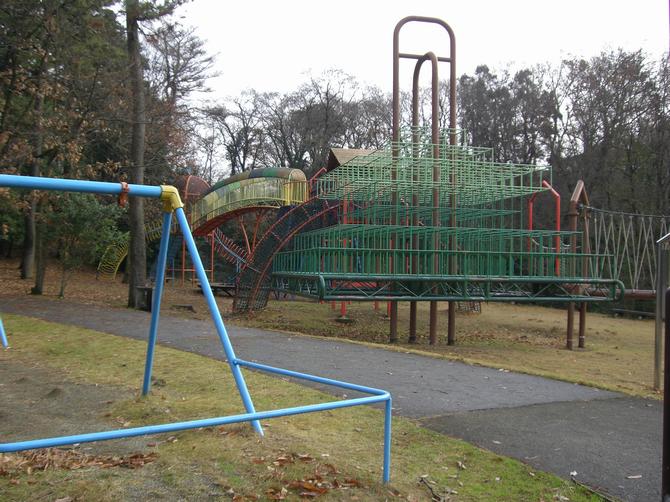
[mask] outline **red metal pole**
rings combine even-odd
[[[251,248],[246,230],[242,220],[240,216],[237,217],[238,223],[242,231],[245,242],[246,248],[248,255],[252,255]]]
[[[185,283],[185,281],[186,255],[185,244],[183,240],[182,241],[182,255],[181,253],[182,261],[182,265],[181,269],[182,281],[181,279],[182,287]]]
[[[254,230],[253,234],[252,239],[251,249],[255,249],[256,242],[257,240],[257,236],[261,220],[262,215],[262,211],[258,210],[257,212],[256,210],[256,221],[254,226]]]
[[[328,172],[327,168],[325,167],[323,167],[317,171],[310,179],[309,181],[309,185],[310,189],[311,189],[315,180],[322,174]]]
[[[555,227],[557,232],[560,232],[561,228],[561,213],[560,215],[561,207],[561,198],[559,193],[545,180],[543,180],[542,184],[546,189],[547,187],[554,198],[555,202]],[[560,260],[559,256],[561,246],[560,235],[557,234],[554,239],[556,252],[557,255],[555,259],[555,275],[560,276]]]
[[[534,205],[534,201],[538,193],[534,193],[529,199],[527,203],[528,223],[528,230],[531,231],[533,230],[533,219]],[[529,236],[527,240],[527,249],[529,253],[531,250],[531,237]]]
[[[212,282],[214,282],[214,234],[213,231],[210,235],[210,243],[211,247],[210,252],[210,263],[211,267],[210,280]]]

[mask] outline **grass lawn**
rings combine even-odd
[[[394,418],[391,485],[380,484],[383,415],[379,409],[361,407],[265,421],[266,437],[261,439],[245,424],[81,446],[67,450],[10,454],[0,456],[0,499],[5,500],[251,500],[294,500],[317,497],[324,500],[431,500],[429,488],[451,501],[508,501],[599,500],[575,485],[517,462],[427,430],[406,419]],[[57,434],[89,431],[224,415],[243,411],[226,363],[163,347],[157,349],[153,390],[149,398],[137,398],[142,375],[145,344],[129,339],[18,316],[4,316],[5,326],[11,334],[12,349],[0,352],[0,374],[4,399],[1,411],[4,426],[13,432],[2,435],[5,442]],[[247,371],[246,377],[257,408],[261,410],[333,400],[331,396],[286,381]]]

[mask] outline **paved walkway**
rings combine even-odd
[[[500,454],[517,458],[534,467],[568,478],[571,471],[578,471],[577,479],[628,501],[660,500],[660,471],[662,407],[660,402],[635,398],[574,384],[412,354],[373,348],[335,340],[297,336],[227,325],[237,356],[277,366],[386,389],[393,394],[395,414],[417,419],[426,427],[463,439]],[[24,297],[1,302],[0,311],[35,317],[89,328],[104,332],[146,340],[149,323],[148,313],[121,309],[110,309],[61,301],[52,301],[34,297]],[[161,344],[219,359],[225,359],[211,322],[180,319],[162,315],[158,338]]]

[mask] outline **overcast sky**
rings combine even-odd
[[[305,80],[309,71],[316,75],[328,69],[338,68],[356,77],[358,81],[391,90],[392,33],[396,22],[409,14],[442,18],[454,29],[457,42],[457,74],[472,73],[478,64],[499,68],[509,63],[515,66],[558,61],[563,57],[573,55],[589,57],[608,49],[644,50],[658,58],[668,50],[669,0],[411,0],[337,0],[333,1],[311,0],[236,0],[195,0],[178,10],[185,24],[196,27],[198,35],[206,41],[209,52],[217,54],[216,70],[222,75],[210,82],[214,98],[237,94],[248,87],[263,91],[290,91]],[[439,55],[447,55],[449,48],[446,32],[436,27],[414,23],[402,29],[401,51],[425,52],[431,50]],[[408,61],[401,75],[403,82],[411,82],[411,67]],[[447,65],[441,65],[440,76],[447,76]]]

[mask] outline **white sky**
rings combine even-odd
[[[218,54],[216,68],[221,76],[210,81],[213,99],[236,94],[249,87],[262,91],[291,91],[306,79],[307,71],[317,75],[327,69],[338,68],[356,77],[359,82],[373,84],[387,90],[391,88],[392,34],[396,22],[409,14],[442,18],[454,29],[457,43],[457,74],[472,73],[478,64],[499,68],[511,62],[514,66],[558,61],[568,55],[591,57],[606,49],[645,50],[656,58],[668,50],[669,0],[403,0],[232,0],[194,0],[179,9],[184,24],[196,26],[198,35],[206,41],[209,52]],[[410,23],[401,32],[401,51],[422,53],[431,50],[439,55],[448,55],[448,39],[444,30],[428,25]],[[406,88],[411,81],[412,62],[401,68],[401,81]],[[440,78],[447,77],[448,65],[440,65]]]

